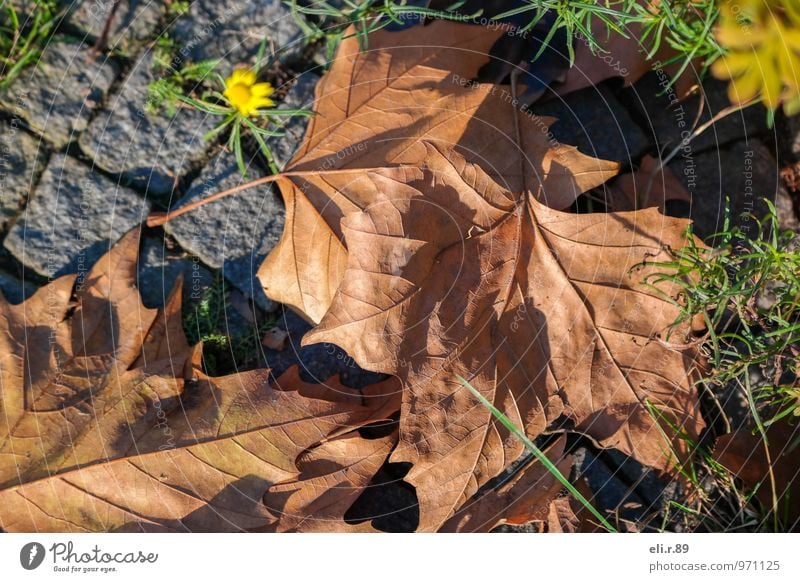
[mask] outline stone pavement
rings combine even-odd
[[[0,145],[2,149],[0,221],[3,243],[0,253],[0,285],[7,298],[17,301],[52,277],[87,270],[108,247],[154,209],[162,209],[241,181],[231,156],[220,152],[220,145],[202,138],[217,120],[183,107],[174,116],[146,111],[148,85],[160,76],[153,64],[155,39],[170,38],[174,64],[187,64],[203,59],[219,59],[222,75],[242,64],[252,64],[263,38],[279,49],[277,61],[288,73],[289,100],[297,106],[310,105],[318,75],[315,64],[299,62],[303,47],[301,31],[287,7],[279,0],[194,0],[182,14],[168,2],[121,0],[110,22],[103,46],[97,44],[112,12],[113,0],[63,1],[69,11],[36,67],[29,67],[0,99]],[[221,222],[203,222],[201,213],[170,226],[167,246],[161,229],[146,229],[141,260],[142,276],[152,285],[152,272],[163,272],[163,278],[174,279],[183,264],[178,258],[201,262],[207,272],[221,270],[223,278],[266,311],[277,309],[254,282],[253,270],[281,234],[283,216],[280,199],[270,192],[270,204],[262,205],[256,195],[231,199],[224,206],[225,221],[236,236],[226,240]],[[305,131],[300,119],[290,128],[290,136],[274,145],[281,160],[288,159]],[[157,296],[147,290],[148,299],[159,305],[167,293]],[[152,250],[169,246],[169,258]],[[252,174],[259,173],[256,160]],[[258,205],[262,214],[251,212]]]

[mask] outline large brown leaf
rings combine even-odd
[[[304,338],[304,343],[332,342],[347,350],[362,367],[400,377],[404,387],[399,443],[391,460],[413,464],[406,479],[416,487],[421,509],[420,530],[435,531],[485,483],[519,457],[523,448],[457,383],[463,375],[533,438],[548,430],[575,430],[664,470],[672,464],[670,428],[659,427],[647,406],[651,403],[664,420],[695,436],[701,423],[689,372],[697,355],[694,349],[674,350],[656,337],[676,319],[677,309],[641,283],[652,269],[631,270],[644,260],[668,260],[667,246],[682,247],[685,223],[654,211],[585,215],[563,214],[546,205],[562,208],[615,172],[614,164],[593,160],[546,138],[547,121],[517,110],[508,88],[454,83],[452,66],[459,79],[471,77],[494,36],[479,28],[437,22],[421,30],[371,36],[370,52],[361,54],[354,39],[342,46],[333,67],[318,89],[317,113],[301,150],[278,181],[287,204],[287,225],[282,239],[259,273],[269,296],[294,307],[319,325]]]
[[[341,220],[348,256],[348,267],[324,320],[304,338],[304,343],[331,342],[343,347],[362,367],[398,376],[404,384],[400,442],[391,460],[413,464],[406,479],[416,486],[421,508],[421,529],[435,529],[486,482],[519,456],[523,449],[459,384],[457,376],[468,378],[491,401],[533,438],[552,428],[574,429],[590,436],[603,446],[616,448],[653,467],[668,468],[671,442],[663,437],[645,402],[649,402],[671,423],[696,436],[700,421],[689,371],[697,354],[691,347],[677,352],[656,337],[676,319],[677,309],[641,283],[653,268],[633,269],[644,260],[668,260],[667,246],[682,247],[686,221],[665,217],[653,209],[628,213],[574,215],[552,210],[528,193],[516,193],[500,186],[478,166],[429,142],[425,163],[421,167],[364,171],[361,193],[373,192],[371,204]]]
[[[371,169],[413,167],[425,163],[429,143],[459,151],[469,162],[480,163],[485,175],[514,193],[528,190],[554,208],[567,208],[582,191],[600,184],[616,172],[617,164],[580,155],[575,148],[547,139],[549,120],[519,110],[510,87],[468,83],[487,60],[488,51],[502,30],[441,21],[397,33],[380,32],[370,36],[369,50],[362,53],[355,35],[342,43],[331,69],[317,87],[315,111],[303,143],[278,182],[286,205],[286,224],[283,236],[258,273],[268,296],[294,308],[312,322],[319,322],[327,310],[346,268],[347,251],[343,242],[342,220],[363,211],[378,195],[368,176]]]
[[[168,323],[180,318],[180,296],[173,292],[163,313],[145,308],[135,287],[139,231],[131,231],[76,285],[76,276],[65,276],[44,287],[22,304],[13,306],[0,299],[0,373],[3,398],[0,407],[0,485],[8,486],[49,475],[69,466],[91,464],[103,453],[94,414],[100,409],[107,420],[122,423],[130,412],[141,406],[145,394],[156,400],[174,398],[179,391],[169,367],[182,373],[183,364],[190,353],[183,335],[172,335],[170,345],[164,345]],[[120,434],[117,448],[125,450],[128,435]]]
[[[6,531],[231,531],[272,527],[281,520],[266,508],[263,497],[271,485],[295,479],[308,471],[306,458],[339,452],[367,459],[359,467],[365,476],[388,455],[387,443],[354,438],[353,429],[389,417],[399,406],[398,384],[392,379],[357,392],[341,385],[335,378],[326,385],[304,383],[295,366],[274,382],[266,369],[217,378],[206,377],[199,369],[200,351],[188,348],[180,322],[180,294],[174,290],[163,313],[144,308],[135,287],[135,267],[139,233],[132,232],[110,251],[77,287],[72,301],[74,277],[55,280],[19,306],[10,306],[0,298],[0,375],[0,528]],[[327,498],[347,505],[353,495],[333,491]],[[335,447],[346,440],[350,446],[344,451]],[[337,438],[349,432],[350,439]]]
[[[140,399],[153,398],[154,406],[125,425],[105,421],[97,411],[96,430],[102,433],[138,432],[126,451],[116,450],[116,436],[94,444],[107,447],[93,463],[67,465],[49,476],[6,487],[0,493],[0,527],[7,531],[236,531],[266,528],[278,524],[282,516],[271,513],[262,501],[270,485],[296,478],[300,472],[294,461],[307,450],[348,429],[381,417],[379,410],[346,400],[326,401],[306,397],[296,385],[283,386],[283,377],[272,385],[265,370],[212,379],[197,374],[192,383],[194,394],[183,396],[203,402],[195,408],[176,400],[176,405],[157,400],[158,396],[143,392]],[[364,457],[376,456],[362,468],[376,471],[388,451],[376,449],[373,440],[353,439],[351,449]],[[352,502],[352,491],[329,491],[329,497],[344,505]],[[156,417],[166,409],[166,418]]]

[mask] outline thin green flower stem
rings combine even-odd
[[[314,112],[306,109],[266,109],[258,111],[260,115],[269,116],[300,116],[309,117],[314,115]]]
[[[236,113],[232,113],[227,117],[219,124],[214,128],[208,132],[204,136],[204,140],[209,141],[221,132],[233,122],[236,117]]]
[[[264,140],[257,126],[253,122],[248,119],[245,119],[245,123],[251,130],[255,139],[260,147],[261,152],[263,153],[267,160],[268,165],[272,173],[275,174],[280,173],[271,150]]]

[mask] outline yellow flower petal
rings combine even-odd
[[[271,84],[267,83],[256,83],[251,89],[253,96],[258,97],[267,97],[273,93],[274,93],[274,89]]]
[[[778,56],[778,66],[780,77],[787,86],[796,88],[800,86],[800,59],[787,51]]]
[[[728,94],[731,102],[741,104],[746,102],[752,99],[758,95],[762,83],[761,74],[757,71],[752,71],[733,80],[730,85]]]
[[[734,78],[740,76],[753,66],[753,60],[751,55],[746,53],[740,53],[736,52],[725,55],[714,62],[711,67],[712,74],[716,77],[722,79]]]
[[[259,98],[254,100],[253,102],[256,109],[268,108],[274,106],[274,101],[266,97],[262,97],[264,98]]]
[[[762,70],[763,81],[763,85],[761,93],[762,99],[769,109],[775,109],[780,105],[782,89],[782,82],[778,71],[773,62],[766,62]]]
[[[795,98],[800,92],[800,0],[724,0],[720,5],[720,18],[715,33],[716,38],[726,54],[711,65],[711,70],[715,77],[723,79],[730,78],[729,95],[732,101],[741,104],[759,96],[766,106],[774,110],[784,101]]]
[[[741,51],[754,49],[774,38],[774,31],[765,30],[762,28],[755,28],[751,25],[741,26],[737,24],[734,28],[718,31],[717,38],[720,44],[731,50],[739,50]]]
[[[256,75],[252,70],[245,68],[239,68],[234,71],[230,78],[231,83],[234,84],[241,83],[239,84],[251,85],[255,84],[256,80]]]
[[[243,83],[246,76],[246,69],[241,69],[241,68],[233,71],[232,73],[225,82],[226,87],[237,84]]]

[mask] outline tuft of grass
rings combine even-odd
[[[230,290],[221,275],[217,274],[211,286],[204,291],[198,301],[192,304],[184,304],[183,313],[184,331],[190,344],[203,343],[203,362],[206,373],[216,376],[234,372],[245,366],[249,366],[257,362],[259,341],[263,331],[275,325],[270,317],[247,329],[244,325],[231,325],[232,320],[238,316],[230,302]]]
[[[687,499],[682,504],[672,500],[663,509],[661,531],[668,531],[668,525],[680,524],[682,531],[746,531],[753,532],[762,531],[767,518],[761,518],[759,508],[753,503],[755,491],[747,494],[739,489],[734,474],[714,458],[712,450],[694,439],[648,400],[645,404],[650,415],[657,421],[655,425],[669,449],[664,451],[665,455],[674,461],[673,465],[678,473],[692,486]],[[689,452],[686,462],[679,462],[680,456],[665,431],[665,426],[670,429],[673,436],[683,444],[685,450]]]
[[[499,20],[530,14],[530,21],[522,30],[531,30],[548,13],[555,14],[555,21],[537,56],[541,55],[557,31],[562,30],[566,33],[570,63],[575,59],[574,44],[580,40],[585,41],[594,53],[608,52],[602,46],[612,34],[628,38],[635,34],[645,51],[648,59],[652,59],[665,42],[675,51],[677,55],[663,64],[681,62],[681,72],[695,59],[699,59],[706,69],[722,52],[712,35],[712,29],[719,15],[717,0],[663,0],[655,6],[651,3],[644,3],[639,0],[608,0],[595,2],[552,0],[525,0],[522,5],[494,17]],[[599,38],[597,33],[598,29],[603,31]]]
[[[697,339],[712,368],[701,381],[701,387],[713,394],[723,388],[732,388],[746,396],[754,431],[761,441],[766,455],[773,499],[766,518],[773,522],[774,532],[782,529],[780,505],[785,502],[777,493],[769,451],[766,428],[780,420],[790,420],[800,414],[800,386],[798,364],[800,357],[800,244],[794,231],[781,231],[773,205],[767,200],[768,212],[764,220],[750,219],[757,227],[754,234],[731,225],[730,214],[726,216],[722,231],[712,236],[709,249],[696,243],[689,226],[687,233],[688,246],[671,252],[672,260],[654,264],[661,269],[648,281],[656,291],[658,282],[672,282],[680,289],[678,297],[662,296],[679,308],[679,316],[674,324],[676,328],[692,321],[702,321],[705,332]],[[706,450],[687,440],[690,450],[700,451],[699,464],[705,471],[701,476],[693,469],[685,475],[700,490],[709,484],[700,478],[710,476],[718,493],[730,494],[733,479],[724,467],[715,464]],[[747,509],[753,496],[738,495],[741,514],[756,515],[755,509]],[[753,385],[754,374],[762,379],[758,385]],[[727,491],[720,483],[728,483]]]
[[[684,249],[672,251],[672,261],[655,264],[665,270],[651,277],[652,283],[667,281],[677,284],[681,290],[678,298],[664,297],[681,309],[676,326],[698,318],[702,319],[706,331],[702,339],[704,352],[712,365],[711,375],[704,381],[722,385],[734,382],[745,388],[749,385],[750,372],[758,368],[770,383],[753,394],[757,401],[782,402],[779,414],[769,419],[767,425],[790,414],[799,413],[800,400],[791,397],[797,394],[798,357],[800,353],[800,247],[795,232],[780,230],[774,206],[767,200],[769,212],[763,220],[750,219],[757,225],[755,236],[737,227],[731,227],[730,215],[725,218],[723,231],[711,237],[711,249],[697,245],[689,227],[687,234],[689,243]]]
[[[528,33],[546,17],[555,19],[533,60],[541,56],[559,31],[565,31],[570,63],[574,63],[576,43],[585,42],[594,53],[606,53],[606,45],[614,35],[637,38],[648,60],[653,59],[662,47],[669,46],[675,55],[663,61],[663,65],[679,64],[675,79],[693,62],[699,63],[701,77],[705,74],[712,63],[725,52],[714,37],[714,29],[719,17],[719,0],[665,0],[655,3],[632,0],[571,1],[557,0],[524,0],[515,6],[492,17],[493,21],[523,22],[519,27],[518,33]],[[327,60],[332,60],[336,48],[350,26],[354,27],[362,49],[367,48],[369,34],[393,24],[402,24],[428,18],[468,21],[482,15],[482,9],[469,14],[462,11],[466,1],[455,1],[440,10],[428,8],[410,0],[345,0],[335,5],[325,1],[302,4],[295,0],[285,0],[309,42],[324,40],[327,46]]]
[[[336,48],[341,41],[350,36],[345,33],[353,25],[362,50],[368,48],[368,40],[369,34],[393,24],[399,25],[427,18],[452,19],[463,19],[464,15],[457,15],[456,10],[463,5],[465,1],[456,1],[444,10],[437,10],[417,5],[406,0],[343,0],[335,5],[326,1],[314,1],[310,7],[300,4],[295,0],[283,0],[289,6],[296,21],[303,31],[307,42],[315,42],[323,39],[326,43],[326,57],[329,62],[333,60]]]
[[[181,97],[197,90],[213,73],[218,63],[214,60],[207,60],[179,65],[173,61],[175,47],[174,42],[167,35],[158,38],[154,46],[152,64],[154,73],[160,76],[147,86],[146,109],[147,114],[154,115],[164,111],[171,117],[175,115],[181,103]]]
[[[57,0],[38,0],[28,5],[31,13],[27,15],[20,14],[11,2],[6,2],[0,11],[0,91],[6,91],[24,68],[35,63],[54,32],[64,13]]]
[[[605,518],[575,487],[560,471],[544,453],[525,435],[524,431],[518,427],[504,414],[489,401],[463,377],[458,376],[459,382],[469,390],[478,400],[484,406],[491,412],[493,416],[505,426],[515,437],[519,439],[534,456],[559,482],[566,489],[592,514],[607,531],[616,533],[617,531]]]
[[[642,28],[639,40],[648,51],[647,58],[652,59],[665,43],[676,52],[675,56],[662,62],[664,66],[680,62],[679,70],[673,77],[677,78],[696,59],[701,65],[701,76],[705,74],[710,64],[724,53],[714,36],[713,29],[719,18],[718,0],[671,0],[660,2],[657,9],[653,10],[645,4],[635,0],[626,0],[625,11],[633,14]]]

